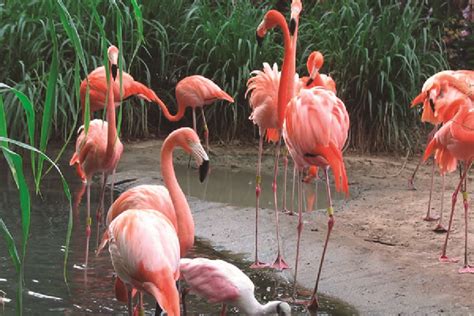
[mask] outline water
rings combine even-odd
[[[225,203],[236,206],[243,207],[255,207],[255,172],[220,168],[213,168],[203,184],[199,182],[197,170],[183,166],[176,166],[175,171],[180,184],[185,194],[196,197],[202,200]],[[306,205],[308,210],[325,209],[328,205],[325,182],[319,179],[310,183],[303,183],[304,193],[307,201]],[[260,201],[260,207],[274,209],[274,199],[272,189],[273,176],[264,174],[262,178]],[[287,209],[292,210],[292,184],[293,170],[289,170],[287,184]],[[278,191],[278,206],[280,210],[283,206],[283,176],[281,170],[278,179],[279,184]],[[331,185],[331,191],[333,200],[339,200],[344,198],[344,194],[336,191],[333,185]],[[293,209],[296,213],[296,203],[297,195],[295,190],[294,202],[295,206]]]
[[[64,244],[65,240],[68,214],[68,203],[62,191],[59,178],[51,173],[42,184],[42,197],[32,197],[32,223],[25,268],[24,314],[29,315],[126,315],[126,307],[114,299],[113,288],[114,274],[108,253],[105,249],[98,257],[92,253],[97,244],[95,224],[93,228],[90,244],[92,249],[89,256],[89,268],[84,269],[85,251],[85,202],[73,211],[75,224],[72,235],[68,269],[68,284],[64,283],[63,274]],[[271,271],[251,271],[247,268],[249,263],[244,261],[241,256],[213,249],[207,241],[197,240],[193,255],[224,259],[237,265],[247,273],[256,285],[256,296],[261,302],[282,297],[288,297],[292,287],[284,281],[274,277]],[[0,214],[15,238],[20,241],[21,231],[18,196],[15,185],[5,164],[0,162]],[[8,315],[15,313],[15,300],[16,274],[5,247],[4,241],[0,240],[0,290],[5,291],[12,302],[6,304],[3,314]],[[245,181],[242,187],[254,187],[242,174],[227,174],[213,170],[205,198],[209,199],[211,191],[215,191],[212,186],[220,182],[233,189],[235,199],[221,201],[243,205],[237,194],[241,188],[238,182]],[[357,314],[352,308],[336,300],[323,297],[320,314],[341,315]],[[217,314],[220,309],[218,305],[211,305],[189,294],[187,301],[188,310],[190,315],[205,314]],[[71,169],[64,164],[63,169],[70,184],[72,193],[77,194],[81,187]],[[97,199],[98,184],[91,197],[91,209],[95,211]],[[154,303],[147,297],[145,307],[150,314],[154,309]],[[193,194],[195,186],[190,182],[184,189]],[[294,306],[295,312],[302,312],[301,307]],[[185,183],[189,178],[184,177],[180,182]],[[250,206],[254,198],[249,194]],[[228,312],[238,314],[235,309]],[[212,194],[217,198],[220,194]]]

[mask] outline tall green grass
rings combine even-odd
[[[258,1],[164,0],[141,3],[137,1],[62,1],[69,15],[65,17],[61,10],[50,10],[46,1],[27,3],[12,0],[0,7],[0,40],[8,46],[17,47],[14,53],[8,51],[0,62],[0,80],[25,93],[32,100],[43,100],[53,52],[57,50],[58,66],[56,101],[58,105],[52,112],[52,133],[62,140],[69,139],[79,113],[76,82],[94,68],[102,64],[101,58],[104,47],[100,39],[106,34],[109,39],[117,38],[117,9],[121,12],[123,67],[137,79],[151,86],[171,108],[175,110],[174,89],[177,82],[187,75],[200,74],[207,76],[236,98],[236,104],[220,103],[206,108],[212,138],[226,140],[234,138],[250,139],[255,129],[248,119],[249,107],[243,95],[250,71],[262,67],[262,62],[282,62],[281,33],[273,31],[261,49],[255,43],[255,30],[267,10],[275,6],[276,1]],[[429,5],[436,5],[436,12],[443,12],[442,1],[405,1],[403,6],[396,0],[337,0],[333,1],[304,1],[299,35],[298,58],[298,72],[305,73],[305,59],[312,49],[320,49],[326,56],[326,65],[323,71],[328,72],[336,79],[340,96],[345,101],[352,119],[351,139],[353,147],[369,150],[391,150],[415,146],[420,127],[416,113],[408,109],[409,102],[426,78],[435,72],[448,67],[440,32],[443,20],[428,16]],[[125,138],[147,136],[151,133],[166,133],[177,126],[162,119],[157,106],[146,106],[141,100],[124,103],[120,136]],[[26,140],[24,116],[10,97],[6,96],[7,118],[15,137]],[[77,61],[76,41],[61,24],[68,20],[73,21],[84,57]],[[58,44],[56,49],[50,39],[46,16],[53,21]],[[41,102],[34,107],[39,114],[44,110],[45,104]],[[180,124],[190,125],[189,116]]]

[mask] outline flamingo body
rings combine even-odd
[[[204,298],[211,303],[223,303],[237,306],[242,313],[248,315],[260,315],[275,314],[281,309],[280,315],[289,315],[291,310],[288,304],[284,302],[275,301],[262,305],[256,300],[254,294],[255,286],[248,276],[235,266],[223,260],[212,260],[204,258],[197,258],[193,259],[183,258],[180,261],[180,269],[181,275],[189,287],[191,292],[196,294]]]
[[[127,210],[115,218],[108,227],[108,233],[110,237],[109,250],[113,266],[117,274],[123,282],[141,291],[148,293],[154,297],[163,309],[167,311],[168,315],[179,315],[179,295],[174,283],[179,277],[179,263],[180,255],[179,242],[174,228],[170,221],[163,215],[153,210]]]

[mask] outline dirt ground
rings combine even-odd
[[[439,314],[461,315],[474,314],[474,275],[462,275],[457,272],[462,265],[464,232],[462,198],[458,200],[452,234],[448,247],[448,255],[460,257],[460,263],[442,263],[438,261],[445,235],[432,232],[435,223],[421,220],[427,209],[431,165],[421,166],[416,181],[417,191],[407,190],[407,181],[420,157],[411,158],[403,168],[405,157],[389,156],[370,156],[347,152],[345,158],[351,193],[349,199],[335,204],[336,220],[323,272],[319,291],[341,299],[353,306],[363,315],[408,314],[426,315]],[[235,252],[244,253],[249,260],[253,260],[255,208],[241,208],[189,198],[194,215],[197,236],[206,238],[216,245]],[[301,261],[298,282],[301,286],[309,289],[313,288],[326,230],[326,216],[324,211],[304,213],[305,226],[303,231]],[[143,141],[125,144],[125,153],[119,165],[118,181],[134,178],[143,178],[141,182],[148,182],[159,177],[159,159],[160,141]],[[229,144],[225,145],[213,145],[210,157],[212,166],[231,168],[235,170],[247,169],[254,170],[257,156],[257,145]],[[264,209],[261,213],[261,233],[260,238],[261,260],[268,262],[273,260],[276,252],[273,210]],[[281,224],[284,255],[290,265],[294,266],[297,216],[281,215]],[[457,175],[453,174],[447,177],[444,218],[446,225]],[[439,175],[435,180],[434,200],[432,204],[435,215],[439,212],[441,189],[441,181]],[[263,171],[271,174],[273,162],[273,148],[269,147],[264,152]],[[188,156],[176,154],[175,163],[187,163]],[[290,269],[280,274],[291,281],[294,272]]]

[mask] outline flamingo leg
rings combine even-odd
[[[465,231],[465,245],[464,264],[462,268],[460,268],[458,272],[462,274],[467,273],[474,273],[474,267],[470,266],[468,262],[468,224],[469,202],[469,198],[467,190],[467,178],[465,175],[465,181],[466,181],[462,189],[463,202],[464,208]],[[470,162],[466,168],[466,173],[468,172],[471,166]]]
[[[271,267],[279,270],[288,269],[289,267],[283,258],[281,254],[281,250],[279,228],[279,216],[277,196],[277,185],[278,163],[280,154],[281,142],[281,136],[276,147],[276,151],[274,169],[274,174],[272,186],[273,193],[274,197],[275,213],[276,228],[277,250],[277,257]]]
[[[298,170],[297,177],[297,181],[298,189],[297,187],[298,195],[298,213],[297,236],[296,253],[294,273],[293,288],[293,299],[296,299],[297,291],[296,283],[297,283],[298,264],[299,260],[299,254],[301,235],[303,229],[302,206],[303,201],[302,196],[302,173]]]
[[[139,294],[139,310],[138,314],[141,316],[144,315],[145,309],[144,311],[143,300],[143,292],[140,291]]]
[[[112,205],[114,201],[114,190],[115,180],[115,176],[116,170],[114,169],[111,176],[111,180],[110,195],[110,205]],[[108,214],[103,214],[106,215]]]
[[[193,125],[193,129],[196,133],[197,135],[197,125],[196,112],[194,106],[192,109]],[[190,167],[191,163],[192,156],[190,154],[188,162],[188,168]]]
[[[183,289],[181,293],[181,300],[183,308],[183,315],[186,316],[187,314],[187,310],[185,302],[185,298],[189,290],[187,289]]]
[[[293,208],[294,210],[295,200],[295,180],[297,172],[296,165],[295,163],[294,166],[293,170],[292,189],[291,206],[291,210],[286,214],[290,215],[294,215]]]
[[[90,216],[90,190],[91,180],[87,180],[87,191],[86,195],[87,199],[87,208],[86,227],[86,241],[85,260],[85,266],[87,269],[88,262],[89,248],[89,244],[91,232],[91,227],[92,219]]]
[[[269,265],[265,263],[259,261],[258,256],[258,224],[259,204],[259,200],[261,192],[261,163],[263,148],[263,132],[264,131],[260,130],[259,145],[258,160],[257,164],[256,187],[256,209],[255,232],[255,259],[254,263],[249,268],[255,269],[268,267]]]
[[[457,197],[467,173],[467,167],[466,170],[462,173],[458,186],[457,186],[455,191],[452,196],[452,207],[449,220],[447,233],[446,236],[445,241],[442,248],[442,253],[439,259],[440,262],[457,262],[460,260],[457,258],[451,258],[447,257],[446,253],[448,241],[450,233],[452,226],[453,219]]]
[[[329,206],[327,210],[328,216],[328,228],[320,263],[317,276],[315,287],[311,298],[308,307],[309,310],[317,310],[319,306],[318,298],[317,297],[317,293],[320,277],[325,256],[330,235],[335,222],[333,213],[334,213],[331,195],[329,181],[328,168],[325,168],[324,171],[326,180],[327,198],[328,196]]]
[[[204,109],[205,108],[201,107],[201,111],[204,125],[204,132],[206,148],[206,150],[209,154],[209,132],[207,122],[205,116]]]
[[[412,175],[408,181],[408,188],[411,190],[416,190],[416,188],[414,184],[414,180],[417,172],[420,166],[423,162],[423,156],[421,156],[419,161]],[[428,135],[427,140],[427,145],[431,141],[438,129],[438,125],[435,125],[433,129]]]
[[[426,216],[422,219],[425,221],[434,221],[439,219],[439,217],[435,216],[431,216],[431,205],[433,189],[434,180],[435,164],[434,159],[433,161],[431,175],[430,190],[429,195],[428,208]]]
[[[132,288],[128,289],[128,304],[127,302],[128,308],[128,314],[129,316],[133,316],[133,309]]]
[[[100,201],[99,206],[96,212],[96,216],[98,224],[102,222],[102,212],[104,211],[105,207],[105,200],[104,202],[105,196],[105,190],[108,176],[105,172],[103,173],[102,174],[102,184],[100,194]]]
[[[226,307],[227,307],[225,303],[223,304],[222,305],[220,316],[225,316],[226,314]]]
[[[287,183],[288,163],[288,151],[285,145],[283,160],[284,166],[284,177],[283,181],[284,185],[283,188],[283,205],[282,212],[286,214],[290,213],[289,212],[287,208]]]
[[[442,223],[444,206],[444,202],[445,184],[445,174],[442,174],[442,187],[440,213],[439,220],[437,226],[432,230],[435,232],[439,233],[443,233],[447,232],[447,230]]]

